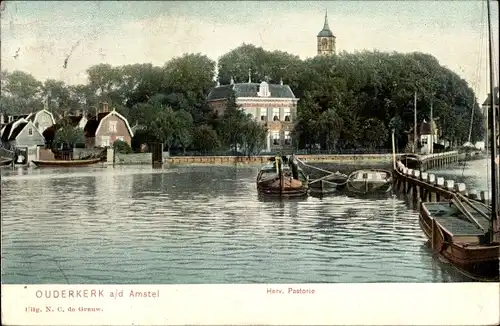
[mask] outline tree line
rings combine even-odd
[[[41,82],[23,71],[1,72],[1,85],[0,110],[8,114],[22,114],[42,108],[47,100],[51,111],[58,113],[80,110],[94,110],[98,104],[105,101],[128,119],[131,125],[139,124],[144,127],[138,130],[136,138],[142,141],[163,141],[168,148],[184,151],[240,150],[249,154],[259,152],[265,145],[266,127],[254,121],[237,106],[233,95],[226,104],[226,114],[219,116],[205,103],[207,96],[218,80],[221,84],[228,84],[232,78],[237,82],[247,82],[250,69],[252,80],[258,82],[265,80],[271,83],[283,82],[290,86],[299,99],[296,125],[293,133],[294,144],[297,149],[318,145],[327,150],[338,150],[350,148],[390,148],[390,134],[393,129],[400,148],[407,146],[407,133],[413,126],[415,91],[417,95],[417,113],[419,122],[430,117],[430,108],[441,132],[441,137],[458,144],[468,140],[472,111],[473,117],[471,141],[480,140],[484,135],[483,117],[473,91],[466,81],[454,72],[440,64],[436,58],[429,54],[365,51],[352,53],[342,52],[333,56],[320,56],[303,60],[295,55],[280,51],[267,51],[260,47],[244,44],[219,57],[217,65],[204,54],[187,54],[170,60],[163,65],[141,64],[118,66],[99,64],[87,69],[88,83],[80,85],[66,85],[61,81],[51,79]]]

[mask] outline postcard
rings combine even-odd
[[[484,1],[1,1],[0,176],[2,322],[6,325],[494,325],[500,324],[499,221],[498,2]]]

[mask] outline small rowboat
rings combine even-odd
[[[405,155],[401,155],[399,159],[405,166],[406,167],[410,169],[420,169],[420,168],[422,164],[420,157],[416,154],[403,154]]]
[[[86,166],[95,164],[100,162],[103,160],[100,158],[93,158],[95,159],[77,160],[32,160],[32,161],[36,166],[41,167],[69,167]]]
[[[348,179],[348,175],[341,173],[338,171],[326,176],[309,182],[309,190],[310,194],[319,195],[324,195],[336,192],[336,191],[344,188]]]
[[[392,176],[391,172],[385,170],[377,169],[368,169],[364,170],[353,171],[349,177],[347,181],[347,189],[351,192],[360,194],[377,193],[386,193],[392,190]]]
[[[13,160],[12,158],[8,158],[4,159],[0,159],[0,166],[7,166],[11,165],[11,164]]]

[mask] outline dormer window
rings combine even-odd
[[[258,96],[261,97],[270,97],[269,84],[267,82],[263,81],[260,85],[259,87]]]
[[[273,121],[279,121],[280,119],[280,109],[278,108],[273,108]]]
[[[284,121],[288,121],[287,122],[291,121],[291,113],[290,108],[285,108],[284,111]]]

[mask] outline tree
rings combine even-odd
[[[71,108],[71,95],[69,90],[63,82],[52,79],[47,79],[44,83],[42,87],[42,96],[48,99],[48,109],[57,113],[62,113],[62,112]]]
[[[65,147],[74,148],[75,144],[80,143],[84,143],[84,133],[82,129],[73,127],[70,123],[63,122],[56,130],[54,139],[52,143],[54,145],[57,147]]]
[[[248,122],[249,118],[241,109],[237,104],[234,92],[231,93],[227,100],[225,109],[224,113],[220,119],[221,120],[219,134],[223,143],[223,144],[227,146],[237,152],[239,146],[243,145],[244,139],[244,125]]]
[[[113,148],[116,152],[120,153],[127,154],[132,152],[132,149],[128,143],[124,141],[120,140],[115,140],[113,143]]]
[[[193,134],[193,146],[201,151],[210,151],[220,148],[221,144],[217,133],[210,125],[204,124],[194,128]]]
[[[367,144],[369,148],[374,148],[383,145],[387,141],[388,135],[388,131],[383,122],[375,118],[370,118],[365,120],[363,128],[364,134],[364,138],[365,144]]]
[[[177,124],[175,129],[176,137],[180,145],[185,153],[186,148],[192,144],[193,140],[193,119],[190,113],[184,110],[175,111],[176,121]]]
[[[248,120],[243,126],[243,141],[247,155],[250,156],[253,154],[259,153],[263,148],[265,144],[265,140],[267,135],[267,128],[263,125],[253,120]]]
[[[41,93],[42,83],[34,78],[31,74],[16,70],[12,73],[2,72],[1,105],[3,111],[12,114],[25,114],[33,112],[43,107],[40,95]]]
[[[329,150],[334,148],[340,135],[340,131],[342,130],[343,126],[343,121],[341,117],[337,113],[334,109],[329,109],[321,114],[318,125],[320,134],[324,140],[326,149]]]

